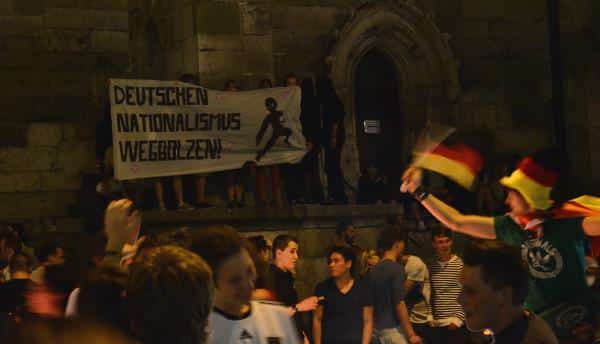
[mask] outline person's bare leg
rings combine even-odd
[[[166,210],[166,206],[164,200],[164,192],[162,184],[160,180],[154,182],[154,186],[155,194],[158,204],[160,210]]]
[[[206,177],[204,176],[196,176],[195,180],[196,182],[196,200],[197,204],[204,204],[208,203],[206,199],[205,191],[206,185]]]
[[[181,210],[193,210],[193,207],[185,202],[184,200],[183,185],[183,178],[180,176],[174,176],[172,181],[178,209]]]
[[[243,184],[236,184],[235,187],[235,198],[239,206],[243,205],[244,188]]]
[[[183,192],[183,185],[181,176],[174,176],[172,180],[173,186],[174,191],[178,207],[184,203]]]

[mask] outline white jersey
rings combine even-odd
[[[300,344],[298,333],[286,308],[283,306],[252,301],[250,313],[246,316],[239,319],[234,318],[215,309],[214,308],[209,317],[209,335],[208,344]]]

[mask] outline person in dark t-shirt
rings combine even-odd
[[[374,317],[374,334],[381,343],[402,343],[421,344],[421,339],[415,332],[409,319],[409,315],[405,300],[404,284],[406,279],[405,269],[399,262],[404,251],[407,233],[395,225],[384,229],[379,236],[377,244],[379,251],[382,252],[381,261],[370,271],[370,284],[373,297]]]
[[[366,282],[353,278],[356,264],[356,256],[351,248],[344,246],[335,246],[329,250],[328,259],[328,264],[331,277],[323,281],[316,286],[315,295],[321,299],[320,304],[314,312],[313,323],[313,339],[315,344],[325,344],[329,343],[344,344],[366,344],[371,342],[373,309],[371,294]]]

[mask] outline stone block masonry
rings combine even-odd
[[[0,120],[0,221],[22,222],[38,230],[52,229],[61,230],[58,225],[69,224],[70,209],[75,202],[77,192],[80,187],[82,172],[94,170],[94,128],[100,117],[107,94],[107,78],[112,77],[125,77],[129,64],[129,17],[127,0],[0,0],[0,73],[3,77],[0,105],[3,110]]]

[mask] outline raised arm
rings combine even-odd
[[[488,217],[472,215],[463,215],[458,211],[432,195],[429,195],[420,202],[435,218],[451,230],[477,238],[484,239],[495,239],[496,237],[493,220],[493,217]]]
[[[465,215],[445,203],[434,196],[424,191],[421,185],[421,171],[412,167],[404,173],[402,191],[411,193],[416,196],[415,198],[440,222],[453,231],[459,232],[474,237],[484,239],[496,239],[493,218],[473,215]]]
[[[363,308],[363,331],[362,344],[370,344],[372,340],[373,320],[373,307],[371,306],[366,306],[364,307]]]
[[[401,325],[406,336],[408,343],[415,344],[419,344],[422,342],[421,337],[417,336],[409,319],[409,315],[408,310],[404,301],[402,301],[396,305],[396,314],[401,323]]]

